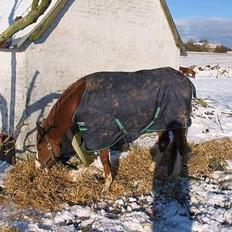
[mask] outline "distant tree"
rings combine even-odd
[[[194,51],[203,52],[207,52],[209,51],[209,47],[208,49],[207,44],[203,43],[202,45],[197,44],[197,43],[194,39],[190,39],[186,42],[188,43],[185,43],[185,48],[186,46],[187,51]]]
[[[190,38],[187,43],[192,44],[196,43],[196,41],[192,38]]]
[[[206,44],[210,42],[206,39],[202,39],[198,41],[200,42],[198,43],[206,43]]]
[[[194,43],[195,45],[195,40],[191,38],[191,39],[188,40],[187,43],[185,43],[186,50],[191,51],[195,51],[195,47]]]
[[[223,45],[218,45],[218,47],[217,45],[214,51],[214,52],[219,53],[225,53],[232,50],[232,49],[229,48]]]
[[[231,51],[232,49],[229,48],[223,45],[219,45],[214,49],[210,48],[209,43],[210,42],[206,39],[199,40],[198,44],[194,39],[189,39],[185,44],[186,50],[189,51],[206,52],[211,52],[226,53],[227,51]]]
[[[6,43],[6,41],[10,39],[14,34],[30,25],[31,24],[35,23],[40,16],[44,14],[44,13],[52,2],[52,0],[32,0],[31,9],[26,16],[22,17],[20,16],[15,18],[14,22],[3,32],[0,35],[0,47],[4,47]]]

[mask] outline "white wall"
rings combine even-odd
[[[170,30],[159,0],[129,0],[125,1],[117,0],[79,0],[68,6],[64,10],[62,18],[57,20],[52,29],[35,44],[31,44],[24,53],[17,54],[17,60],[20,59],[17,66],[17,71],[21,66],[25,68],[17,73],[17,90],[24,89],[24,97],[21,97],[17,100],[23,110],[27,98],[29,109],[26,113],[30,117],[27,121],[29,129],[35,128],[35,122],[41,114],[47,115],[47,113],[53,103],[58,91],[62,91],[71,83],[84,75],[94,72],[106,70],[110,71],[114,70],[129,71],[167,66],[178,67],[179,63],[179,50],[175,44]],[[10,72],[10,66],[8,62],[4,63],[8,77],[7,78],[0,74],[0,78],[9,86]],[[7,99],[9,99],[9,88],[3,91]],[[31,89],[30,94],[27,94],[25,87]],[[0,58],[9,55],[1,52]],[[16,113],[18,118],[22,110]],[[1,93],[3,88],[1,83],[0,89]],[[0,64],[2,67],[2,62],[0,59]]]
[[[4,131],[10,130],[12,132],[13,130],[14,122],[12,121],[14,117],[16,121],[18,121],[23,111],[24,107],[25,97],[25,93],[27,88],[26,83],[27,81],[26,76],[25,53],[5,52],[0,52],[0,95],[1,99],[0,103],[1,109],[0,107],[1,112],[5,112],[0,114],[0,128],[4,128]],[[8,125],[2,125],[2,120],[6,121],[5,120],[8,115]],[[8,110],[6,112],[6,106]],[[12,117],[9,117],[10,113]]]

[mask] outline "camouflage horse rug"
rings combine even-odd
[[[81,133],[84,149],[88,151],[98,151],[110,147],[123,138],[127,141],[131,141],[135,139],[143,133],[189,127],[191,124],[190,113],[191,115],[191,101],[195,89],[191,81],[176,70],[169,67],[149,70],[143,70],[135,72],[99,72],[86,76],[86,88],[85,92],[73,118],[74,123],[78,125]]]

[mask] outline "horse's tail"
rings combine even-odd
[[[196,98],[197,97],[196,93],[196,89],[194,85],[190,79],[188,77],[188,80],[190,84],[192,90],[192,94],[193,98]]]

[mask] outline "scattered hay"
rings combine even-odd
[[[7,204],[8,200],[8,196],[7,195],[2,187],[0,187],[0,205],[4,205]]]
[[[148,192],[152,190],[153,183],[154,179],[154,170],[151,169],[152,157],[151,153],[149,149],[136,148],[132,148],[129,153],[126,157],[122,159],[118,167],[118,171],[114,181],[111,188],[110,195],[113,199],[120,197],[124,195],[132,195],[143,194]]]
[[[84,204],[94,202],[101,199],[102,195],[102,189],[104,184],[104,180],[103,177],[89,168],[90,169],[85,169],[85,170],[75,177],[75,184],[68,191],[67,200],[72,203],[82,203]]]
[[[111,191],[107,194],[102,192],[104,184],[104,180],[101,174],[94,172],[90,167],[85,169],[78,175],[76,175],[74,180],[69,169],[62,165],[55,165],[48,173],[43,170],[37,170],[34,165],[34,161],[26,161],[18,163],[17,165],[8,172],[5,182],[5,191],[15,203],[24,208],[32,207],[44,211],[57,209],[61,207],[66,203],[72,204],[81,203],[89,204],[89,203],[97,201],[104,197],[114,199],[127,194],[141,194],[150,190],[151,190],[153,177],[152,172],[148,170],[151,163],[151,156],[149,150],[133,149],[127,157],[123,158],[122,162],[120,162],[117,175],[112,185]]]
[[[152,157],[151,153],[149,149],[136,148],[132,148],[127,156],[120,160],[110,192],[106,193],[102,192],[104,184],[102,173],[96,172],[93,167],[82,169],[75,171],[75,179],[72,172],[68,167],[57,164],[48,173],[42,170],[36,170],[33,161],[25,161],[18,164],[8,172],[5,182],[5,192],[16,204],[22,207],[28,208],[32,207],[44,211],[57,209],[61,207],[65,204],[87,204],[98,201],[103,198],[113,199],[112,200],[125,196],[145,194],[152,190],[155,174],[153,169],[151,169]],[[201,144],[197,144],[192,146],[193,153],[189,156],[185,174],[190,176],[207,175],[223,166],[226,159],[232,159],[232,139],[223,139],[205,142]]]
[[[202,98],[195,98],[193,101],[193,107],[196,108],[198,107],[196,106],[200,106],[205,108],[210,107],[206,100]]]
[[[10,195],[14,202],[23,207],[31,207],[39,209],[52,209],[56,208],[59,204],[64,202],[66,198],[67,193],[69,189],[73,184],[70,178],[68,170],[64,167],[60,165],[56,165],[49,174],[43,170],[37,170],[35,167],[34,162],[30,161],[19,162],[14,168],[12,168],[9,172],[6,178],[5,183],[6,192]]]
[[[1,227],[0,225],[0,231],[3,232],[20,232],[20,230],[14,228],[6,227]]]
[[[220,139],[208,141],[204,142],[204,143],[192,145],[192,153],[187,159],[187,169],[188,175],[193,176],[200,175],[200,176],[204,175],[208,175],[213,172],[219,170],[223,170],[225,165],[225,160],[232,160],[232,139],[228,138],[223,138],[225,139]]]
[[[0,194],[0,205],[3,205],[7,202],[8,198],[8,197],[2,194]]]

